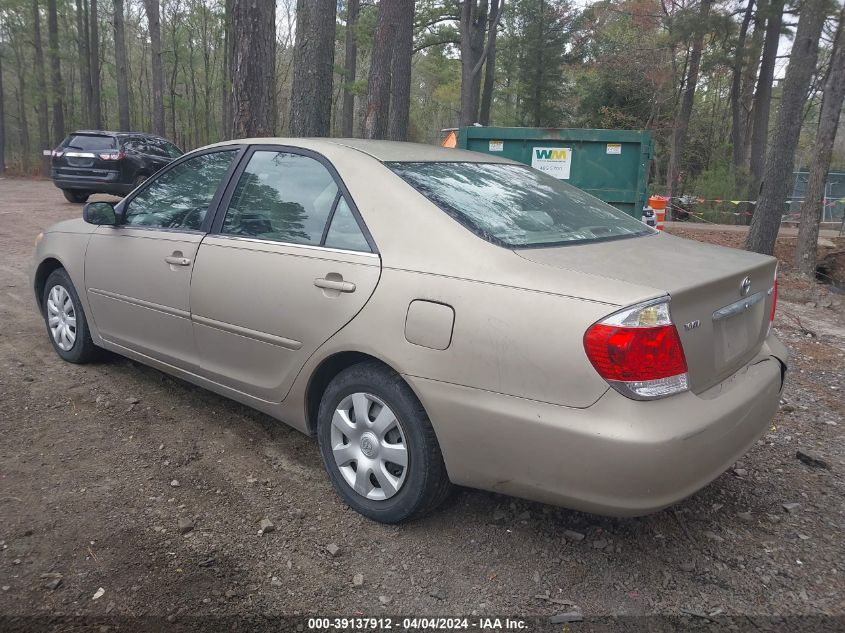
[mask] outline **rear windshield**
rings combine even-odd
[[[510,248],[538,247],[590,242],[652,234],[654,231],[638,220],[563,181],[523,165],[455,162],[394,162],[386,165],[448,214],[486,240]]]
[[[93,150],[114,149],[116,146],[115,137],[99,135],[84,135],[80,134],[70,136],[63,142],[62,146],[69,149],[95,151]]]

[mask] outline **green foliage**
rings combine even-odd
[[[571,34],[574,12],[568,0],[514,0],[506,8],[504,27],[499,48],[498,62],[505,75],[499,78],[506,86],[504,109],[509,112],[511,121],[523,125],[551,127],[566,125],[571,119],[564,101],[571,85],[567,78],[565,63]]]
[[[669,146],[691,39],[699,25],[699,0],[599,0],[589,3],[566,0],[507,0],[498,31],[491,113],[492,125],[556,126],[651,129],[657,151],[651,172],[658,181],[664,179]],[[222,139],[225,96],[224,0],[160,0],[165,84],[164,98],[168,134],[186,149]],[[730,173],[730,77],[737,53],[739,24],[746,2],[716,0],[706,25],[704,53],[682,164],[685,192],[707,197],[732,197],[733,188],[744,189],[745,173]],[[460,103],[460,0],[416,0],[410,124],[412,140],[439,143],[442,129],[457,125]],[[30,171],[40,164],[37,106],[42,97],[34,77],[32,0],[0,0],[0,55],[3,59],[7,162],[21,171]],[[132,128],[151,130],[150,42],[143,0],[124,0]],[[334,129],[339,133],[339,113],[344,87],[357,96],[356,117],[359,121],[366,97],[370,53],[378,15],[378,2],[362,1],[355,31],[358,43],[358,75],[352,82],[343,81],[346,0],[339,0],[335,64]],[[78,47],[76,0],[57,0],[67,129],[88,126],[80,90],[83,64]],[[276,130],[287,130],[292,67],[296,0],[277,0]],[[112,22],[114,0],[98,0],[103,127],[117,127],[117,99]],[[812,157],[819,96],[816,91],[808,104],[796,164],[806,165]],[[822,48],[816,84],[820,84],[830,54]],[[46,0],[42,0],[42,39],[46,50]]]
[[[460,103],[460,60],[450,53],[450,45],[437,45],[429,48],[417,55],[414,67],[414,75],[412,83],[412,105],[410,115],[411,138],[422,142],[435,143],[440,142],[440,129],[457,126]]]
[[[659,10],[656,2],[614,2],[606,0],[595,4],[580,16],[577,25],[579,32],[577,44],[573,52],[578,99],[578,125],[593,127],[638,129],[657,128],[661,116],[666,117],[672,113],[662,105],[671,98],[670,46],[660,21],[652,16]]]

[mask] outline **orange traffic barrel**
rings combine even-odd
[[[664,230],[665,213],[666,213],[665,209],[654,209],[655,217],[655,228],[660,231]]]
[[[651,196],[648,200],[648,206],[654,210],[655,214],[656,225],[655,228],[660,231],[664,230],[664,224],[666,212],[666,208],[669,198],[662,196]]]

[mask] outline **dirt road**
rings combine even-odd
[[[84,367],[64,363],[54,354],[33,303],[26,274],[35,234],[53,222],[82,212],[47,182],[0,179],[0,602],[0,628],[52,630],[51,619],[72,616],[96,617],[109,630],[142,630],[152,616],[177,629],[180,623],[208,624],[208,617],[233,617],[257,630],[267,615],[461,615],[536,616],[537,627],[553,615],[578,609],[587,621],[570,627],[584,631],[592,618],[623,614],[635,631],[648,613],[674,617],[685,628],[716,627],[726,614],[742,630],[807,630],[782,619],[816,614],[818,626],[845,622],[845,403],[845,309],[813,306],[783,290],[776,329],[793,354],[783,405],[771,428],[743,460],[700,493],[668,510],[639,519],[608,519],[471,490],[460,490],[441,511],[427,519],[395,528],[372,523],[347,509],[334,494],[323,470],[315,442],[256,412],[117,356]],[[798,449],[818,455],[830,469],[796,460]],[[276,531],[258,536],[259,521],[272,519]]]

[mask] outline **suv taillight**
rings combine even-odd
[[[121,160],[126,157],[124,151],[115,151],[117,152],[100,153],[98,157],[102,160]]]
[[[616,390],[627,397],[640,400],[656,399],[688,390],[688,370],[679,335],[670,317],[668,298],[634,306],[613,314],[591,326],[584,335],[584,346],[587,356],[598,373]]]

